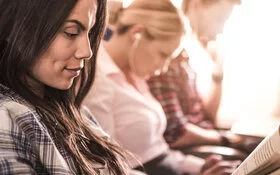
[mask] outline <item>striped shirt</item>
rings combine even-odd
[[[15,93],[6,87],[0,84],[0,158],[0,175],[21,174],[57,174],[64,175],[77,174],[77,170],[72,157],[67,152],[64,148],[55,144],[46,127],[41,122],[37,112],[31,106]],[[91,122],[94,129],[99,136],[106,136],[95,122]],[[100,174],[109,174],[107,169],[102,169]],[[95,168],[103,168],[102,166],[97,164]]]
[[[150,78],[148,82],[149,87],[152,93],[155,97],[161,104],[163,108],[167,118],[167,128],[164,134],[165,138],[167,142],[171,143],[175,141],[187,131],[185,125],[189,122],[204,128],[208,129],[212,129],[215,125],[205,117],[202,102],[198,94],[196,86],[196,74],[191,68],[188,63],[188,59],[187,54],[182,52],[178,57],[172,60],[169,67],[168,71],[157,76]]]

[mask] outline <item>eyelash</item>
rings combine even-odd
[[[68,37],[73,39],[74,38],[79,34],[77,33],[75,33],[63,32],[67,35],[65,36],[69,36]]]

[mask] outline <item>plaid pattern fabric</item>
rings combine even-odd
[[[213,123],[205,117],[202,105],[202,102],[198,94],[196,87],[196,74],[191,68],[188,63],[188,58],[184,57],[185,53],[181,53],[178,57],[172,60],[169,67],[168,71],[157,76],[152,77],[148,80],[148,84],[150,89],[152,93],[155,97],[161,104],[165,112],[167,119],[167,128],[164,134],[165,138],[167,142],[171,143],[175,141],[182,135],[187,131],[185,124],[189,122],[197,125],[204,128],[211,129],[214,127]]]
[[[76,167],[72,158],[63,147],[59,145],[55,145],[52,138],[45,127],[40,121],[40,118],[36,112],[32,107],[16,94],[0,84],[0,175],[21,174],[56,174],[63,175],[78,174]],[[97,125],[92,127],[97,128]]]

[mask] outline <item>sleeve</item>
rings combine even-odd
[[[152,77],[148,82],[149,87],[151,92],[154,96],[160,103],[162,106],[167,118],[167,127],[164,136],[167,142],[171,143],[175,141],[181,136],[183,135],[186,130],[185,131],[185,126],[184,126],[187,121],[187,120],[181,107],[180,100],[179,101],[180,91],[179,93],[180,87],[180,79],[181,75],[177,74],[175,70],[170,67],[170,68],[167,72],[162,74],[158,76]]]
[[[30,167],[31,163],[27,158],[32,157],[31,153],[26,149],[27,145],[23,143],[25,143],[26,139],[24,134],[19,128],[11,119],[8,111],[4,108],[0,108],[0,115],[1,119],[0,126],[0,172],[1,175],[8,175],[15,174],[19,175],[28,174],[36,174],[34,170]]]
[[[113,114],[114,85],[113,81],[106,76],[106,75],[101,72],[97,72],[96,77],[94,83],[86,97],[83,103],[83,104],[90,112],[93,115],[104,130],[106,132],[112,137],[114,138],[115,134],[115,128]]]

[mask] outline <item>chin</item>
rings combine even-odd
[[[147,75],[143,75],[142,78],[146,80],[147,80],[153,75],[151,74],[145,74]]]
[[[142,74],[139,73],[135,75],[139,76],[138,77],[145,79],[148,77],[150,77],[150,74],[148,73],[140,73]]]
[[[67,86],[67,87],[60,88],[60,90],[67,90],[71,88],[71,86]]]
[[[62,87],[62,90],[67,90],[71,88],[73,83],[66,85]]]
[[[69,82],[62,83],[54,87],[55,88],[61,90],[67,90],[71,88],[73,84],[73,81]]]

